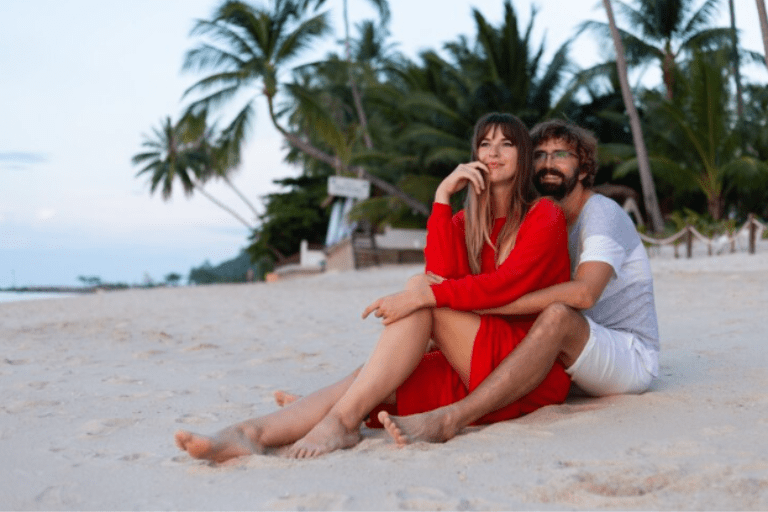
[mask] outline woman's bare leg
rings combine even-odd
[[[433,337],[435,342],[462,379],[463,384],[468,388],[473,344],[480,326],[480,317],[473,313],[455,311],[448,309],[434,310],[433,327]],[[378,414],[378,419],[395,442],[400,446],[416,441],[436,442],[440,439],[448,439],[457,433],[451,418],[452,404],[440,408],[440,413],[431,418],[430,411],[417,415],[402,417],[392,416],[384,410]],[[409,421],[418,416],[419,421]]]
[[[222,462],[235,457],[264,452],[265,448],[281,446],[292,443],[306,435],[328,412],[336,401],[344,394],[354,380],[359,370],[357,370],[344,379],[299,399],[280,410],[264,416],[247,420],[228,427],[211,436],[205,436],[181,430],[175,434],[175,440],[178,447],[196,458]]]
[[[336,450],[353,446],[359,442],[359,424],[372,409],[395,391],[411,374],[421,359],[431,335],[459,374],[468,382],[471,359],[471,349],[480,324],[479,316],[474,314],[445,310],[422,309],[386,327],[370,358],[355,381],[324,418],[302,439],[289,450],[289,456],[300,458],[313,457]]]

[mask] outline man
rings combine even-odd
[[[398,417],[382,412],[378,417],[399,445],[415,441],[444,442],[481,417],[520,398],[535,388],[559,358],[575,384],[588,393],[597,396],[622,393],[641,393],[647,389],[658,371],[659,340],[651,271],[644,247],[629,216],[614,201],[591,191],[596,171],[596,139],[580,127],[558,120],[538,124],[531,132],[534,148],[534,182],[540,193],[557,200],[567,218],[572,274],[572,281],[531,293],[506,306],[479,312],[489,314],[516,315],[540,313],[525,339],[470,395],[457,403],[418,415]]]

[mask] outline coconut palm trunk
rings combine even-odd
[[[647,150],[644,140],[639,115],[635,106],[633,96],[629,86],[626,60],[620,35],[616,25],[610,0],[603,0],[604,5],[608,19],[616,53],[617,68],[623,99],[630,121],[630,125],[637,156],[646,213],[650,218],[652,230],[657,233],[663,231],[663,221],[660,210],[654,183],[650,168]]]
[[[743,93],[740,70],[740,59],[738,49],[738,35],[736,27],[734,0],[729,0],[729,8],[732,33],[733,49],[732,48],[733,55],[732,55],[734,70],[734,75],[736,87],[737,111],[739,118],[743,115],[744,110],[743,97]]]
[[[345,55],[347,63],[349,76],[349,81],[355,107],[361,127],[364,143],[367,149],[373,149],[373,143],[368,128],[367,117],[363,108],[361,94],[354,76],[352,64],[349,26],[348,1],[344,0],[343,5],[343,13],[345,29]]]
[[[240,222],[247,228],[251,230],[255,230],[255,226],[252,225],[236,212],[231,208],[217,199],[206,191],[200,184],[195,184],[195,190],[197,191],[207,199],[222,209],[227,212]]]
[[[768,17],[766,14],[766,9],[764,0],[756,0],[757,7],[762,36],[763,40],[764,50],[764,54],[766,62],[766,67],[768,67]]]

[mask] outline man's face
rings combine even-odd
[[[536,147],[533,154],[534,162],[534,185],[539,193],[544,196],[550,196],[559,201],[574,190],[579,181],[580,175],[578,168],[578,159],[572,147],[563,140],[548,140]]]

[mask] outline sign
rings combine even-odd
[[[370,195],[370,191],[371,185],[369,181],[362,179],[351,178],[335,176],[328,177],[328,195],[362,199],[367,199]]]

